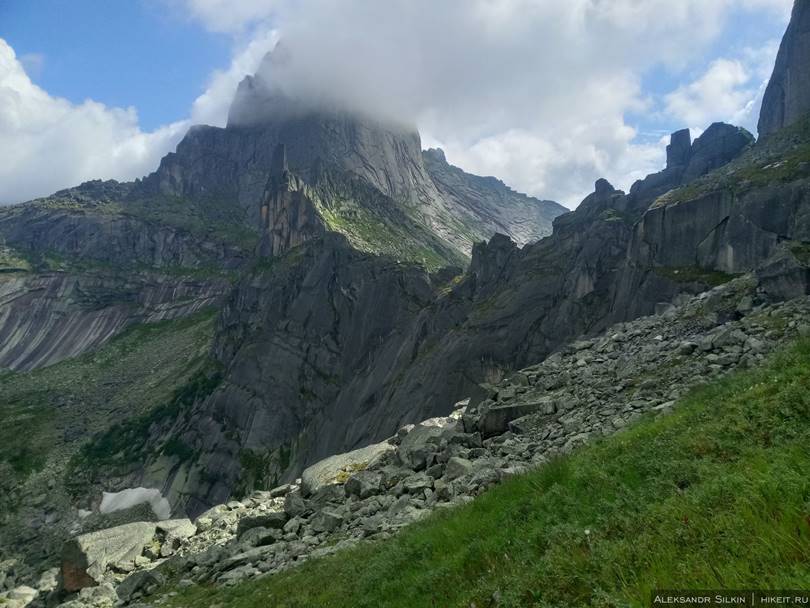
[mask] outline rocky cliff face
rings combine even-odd
[[[431,154],[423,158],[419,134],[414,127],[359,114],[350,110],[289,98],[269,81],[267,64],[273,60],[270,53],[256,75],[248,77],[239,85],[226,128],[194,127],[178,146],[177,151],[164,158],[158,170],[138,186],[145,192],[187,197],[218,196],[236,201],[256,224],[277,146],[284,145],[289,170],[307,186],[315,187],[327,171],[342,180],[358,181],[377,194],[381,204],[391,204],[423,230],[427,229],[444,241],[443,246],[457,250],[456,257],[468,255],[474,241],[491,237],[499,229],[519,236],[521,241],[535,240],[548,233],[551,219],[566,210],[550,202],[541,202],[536,209],[530,199],[508,190],[505,186],[443,166]]]
[[[222,313],[215,349],[217,358],[227,370],[222,384],[210,397],[169,428],[156,429],[155,442],[168,434],[180,438],[200,459],[185,461],[167,481],[164,476],[166,465],[160,459],[148,464],[140,479],[146,486],[158,483],[175,503],[194,513],[229,497],[243,475],[258,475],[254,482],[265,483],[291,475],[306,464],[349,446],[362,444],[391,427],[390,410],[378,407],[378,400],[398,374],[417,354],[407,342],[414,321],[433,298],[433,288],[425,271],[355,251],[340,235],[328,234],[262,266],[238,285]],[[424,407],[416,401],[398,417],[414,415]],[[245,462],[257,463],[256,471],[242,471]]]
[[[160,442],[168,433],[179,436],[195,450],[216,445],[163,485],[174,501],[192,514],[223,499],[247,479],[242,462],[256,462],[264,481],[292,479],[305,465],[321,457],[388,436],[403,423],[446,413],[454,401],[475,391],[482,380],[499,378],[513,368],[541,359],[573,337],[601,330],[615,318],[622,319],[654,312],[662,297],[699,291],[708,285],[699,278],[687,287],[670,278],[671,292],[641,294],[626,311],[621,303],[630,292],[623,289],[636,224],[657,197],[684,183],[685,178],[723,165],[751,145],[751,136],[729,125],[715,125],[692,145],[686,132],[674,135],[668,168],[636,184],[627,195],[602,180],[577,210],[554,219],[554,235],[521,249],[505,235],[475,246],[468,273],[437,290],[427,276],[352,250],[345,241],[331,236],[292,250],[238,285],[223,315],[216,355],[226,371],[222,387],[175,427],[161,430],[154,440]],[[665,244],[685,252],[694,246],[665,235]],[[138,483],[156,483],[158,476],[137,478]],[[159,461],[151,465],[153,472],[166,470]]]
[[[759,136],[767,136],[784,127],[793,125],[810,111],[810,4],[805,0],[795,0],[790,23],[781,43],[773,73],[764,96],[758,126]]]
[[[789,298],[806,292],[807,285],[802,268],[807,261],[802,252],[808,237],[808,217],[810,165],[801,161],[808,152],[795,142],[804,139],[804,127],[798,126],[786,130],[751,148],[723,167],[659,197],[635,224],[624,269],[618,282],[612,318],[625,319],[650,312],[650,306],[657,297],[660,302],[670,301],[680,293],[693,291],[697,285],[726,280],[733,276],[777,263],[783,266],[781,273],[794,275],[794,280],[770,287]],[[788,265],[796,269],[788,272]]]
[[[15,370],[29,370],[53,364],[98,348],[127,327],[140,323],[152,323],[187,316],[204,308],[216,305],[224,299],[229,287],[228,281],[169,277],[155,273],[125,277],[114,274],[43,273],[0,280],[0,367]]]
[[[0,368],[27,370],[48,365],[99,347],[131,324],[177,318],[222,301],[230,286],[228,275],[244,263],[246,252],[238,246],[218,238],[210,238],[169,223],[159,222],[127,209],[134,185],[114,182],[90,182],[41,200],[0,210],[0,236],[7,249],[26,261],[24,269],[0,276]]]
[[[121,489],[141,485],[160,489],[176,509],[194,515],[235,495],[294,479],[307,465],[329,455],[388,437],[404,424],[448,413],[458,398],[492,398],[491,386],[511,377],[514,369],[536,364],[574,338],[596,334],[613,323],[667,310],[697,293],[751,271],[758,282],[757,299],[796,297],[810,292],[810,127],[800,120],[757,143],[743,129],[715,123],[693,143],[687,130],[672,134],[665,169],[638,182],[625,194],[603,179],[575,211],[557,215],[561,208],[512,193],[496,180],[471,176],[448,165],[437,150],[422,154],[416,131],[340,110],[295,103],[257,77],[243,82],[227,128],[195,127],[153,175],[133,184],[92,182],[42,200],[0,211],[0,364],[25,371],[93,350],[119,353],[115,336],[136,323],[186,316],[212,303],[221,307],[209,356],[201,356],[198,340],[182,341],[172,359],[194,356],[179,388],[166,379],[147,401],[116,390],[116,424],[92,425],[98,434],[80,450],[72,434],[69,453],[89,455],[70,469],[72,487],[82,486],[73,506],[95,504],[89,488]],[[81,363],[77,377],[105,378],[88,356],[40,371],[59,373],[53,394],[81,384],[60,376]],[[12,374],[15,404],[28,407],[38,375]],[[127,392],[155,371],[126,362]],[[102,392],[76,394],[74,401],[102,406],[111,396]],[[152,335],[146,358],[162,355],[161,366],[172,364]],[[529,243],[521,248],[505,234],[472,244],[495,229]],[[60,402],[49,393],[38,412],[41,417]],[[741,303],[726,315],[744,314],[752,303]],[[553,233],[535,242],[553,216]],[[797,4],[793,23],[800,23],[805,4]],[[471,253],[468,271],[440,267],[464,264]],[[789,53],[784,66],[789,74],[795,66]],[[50,516],[36,505],[37,522]]]
[[[643,416],[668,416],[681,405],[677,401],[695,385],[759,363],[787,340],[809,334],[810,298],[775,304],[764,300],[753,277],[747,276],[706,292],[661,315],[616,325],[595,339],[575,341],[542,362],[517,371],[499,383],[485,385],[478,399],[459,402],[450,414],[404,426],[384,441],[330,457],[307,468],[298,480],[221,504],[201,514],[194,524],[186,520],[131,523],[100,532],[87,532],[73,539],[63,551],[61,565],[74,588],[86,587],[67,607],[80,608],[97,584],[112,585],[98,591],[124,605],[138,605],[167,581],[184,579],[187,584],[226,585],[284,571],[305,561],[355,546],[364,540],[383,540],[441,507],[463,505],[492,486],[595,440],[621,431]]]
[[[460,229],[466,231],[474,242],[487,240],[495,233],[507,235],[520,246],[536,241],[551,233],[553,219],[569,210],[553,201],[536,199],[516,192],[495,177],[481,177],[469,174],[447,162],[443,150],[431,149],[423,152],[424,163],[443,200],[450,205]]]
[[[324,226],[320,219],[315,205],[305,192],[303,183],[290,173],[287,164],[285,144],[279,144],[274,154],[273,162],[265,191],[263,195],[260,211],[262,233],[259,254],[263,256],[278,256],[316,236],[323,234]]]

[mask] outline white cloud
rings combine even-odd
[[[185,0],[181,3],[190,16],[205,25],[209,30],[219,32],[240,32],[251,25],[266,20],[274,13],[276,5],[281,4],[276,0]],[[167,0],[171,3],[176,3],[178,0]]]
[[[78,104],[50,95],[31,81],[21,60],[7,42],[0,38],[0,204],[32,199],[95,178],[129,180],[154,172],[162,156],[173,150],[191,124],[205,123],[221,126],[225,124],[228,107],[239,80],[256,69],[260,60],[275,42],[275,35],[269,32],[255,38],[236,51],[229,69],[212,74],[206,90],[192,105],[189,117],[147,132],[140,129],[136,109],[110,107],[92,100]]]
[[[773,12],[787,23],[794,0],[738,0],[741,6],[747,10],[760,10],[765,9]]]
[[[110,108],[89,99],[78,105],[61,98],[53,97],[32,83],[12,48],[0,38],[0,201],[11,202],[45,194],[57,189],[96,177],[110,177],[127,178],[143,174],[153,168],[156,159],[155,150],[165,150],[174,145],[184,128],[184,123],[174,123],[151,133],[144,133],[139,129],[136,111],[132,108]]]
[[[693,81],[679,87],[666,97],[666,110],[670,115],[697,130],[705,129],[711,122],[722,121],[744,126],[753,132],[757,131],[756,124],[764,90],[767,85],[778,48],[778,41],[773,40],[759,49],[746,48],[737,58],[720,58],[712,61],[707,70]]]
[[[416,123],[428,140],[443,145],[450,161],[474,172],[497,175],[515,188],[575,206],[600,175],[626,187],[629,178],[661,167],[662,146],[634,144],[635,131],[624,121],[627,112],[645,110],[649,101],[639,85],[643,72],[661,64],[677,69],[700,56],[721,31],[731,3],[724,0],[609,0],[569,0],[565,2],[533,0],[446,0],[440,3],[417,0],[371,1],[307,0],[274,3],[273,21],[289,51],[290,60],[269,69],[266,77],[289,93],[306,99],[319,98]]]
[[[224,125],[233,91],[243,75],[254,72],[262,56],[281,36],[291,52],[292,62],[269,77],[300,96],[321,96],[373,112],[407,119],[419,125],[427,141],[442,144],[450,161],[476,173],[495,174],[517,189],[575,206],[597,177],[605,176],[620,187],[662,165],[663,144],[640,144],[625,117],[630,112],[654,112],[649,95],[641,89],[641,76],[661,65],[676,74],[698,61],[723,30],[726,17],[734,10],[770,11],[783,17],[789,10],[789,0],[497,0],[235,0],[162,0],[167,6],[181,9],[209,30],[232,34],[236,49],[229,69],[212,73],[206,91],[191,105],[188,116],[152,132],[141,131],[134,108],[111,108],[90,100],[78,105],[52,96],[32,83],[21,62],[5,42],[0,46],[0,201],[18,201],[92,178],[130,179],[154,170],[161,156],[172,149],[190,123]],[[753,53],[719,60],[664,101],[680,119],[695,127],[721,113],[723,118],[747,120],[757,112],[755,95],[763,79]]]

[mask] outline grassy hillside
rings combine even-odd
[[[810,588],[810,340],[804,340],[760,369],[737,374],[691,393],[670,416],[644,420],[634,427],[494,489],[467,506],[437,514],[385,543],[367,544],[278,575],[227,588],[192,587],[181,589],[168,603],[173,606],[217,606],[221,608],[284,607],[384,607],[646,606],[652,588]]]

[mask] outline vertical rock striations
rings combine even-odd
[[[275,150],[272,164],[260,211],[261,227],[261,239],[258,253],[264,257],[280,255],[292,248],[324,232],[324,226],[312,201],[303,190],[303,185],[299,179],[292,175],[287,165],[285,144],[278,144]]]

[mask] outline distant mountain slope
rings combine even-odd
[[[482,177],[470,174],[448,163],[442,149],[428,149],[422,154],[425,165],[443,200],[454,208],[461,227],[473,242],[487,240],[495,233],[505,234],[521,246],[551,234],[553,218],[570,211],[554,201],[537,199],[515,191],[495,177]]]

